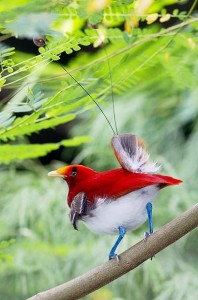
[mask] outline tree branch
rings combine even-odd
[[[70,281],[43,292],[39,293],[36,295],[27,299],[28,300],[76,300],[98,289],[133,269],[135,268],[151,257],[179,239],[186,234],[198,226],[198,203],[164,226],[153,234],[147,239],[141,241],[118,256],[120,261],[114,260],[109,261]]]

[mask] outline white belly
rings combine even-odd
[[[95,209],[91,210],[90,215],[84,216],[82,220],[84,221],[86,226],[92,231],[96,233],[103,234],[118,234],[118,229],[120,225],[124,226],[128,230],[133,230],[140,226],[147,220],[147,216],[146,205],[149,201],[152,203],[155,196],[159,189],[156,185],[146,187],[130,193],[121,197],[116,200],[106,199],[98,199],[97,204]]]

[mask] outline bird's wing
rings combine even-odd
[[[70,220],[74,228],[74,229],[78,230],[77,223],[79,218],[85,213],[87,205],[87,198],[85,193],[84,192],[78,193],[73,199],[71,203],[69,218],[70,216]]]
[[[116,157],[122,168],[127,170],[131,172],[144,173],[154,173],[158,171],[159,167],[154,163],[149,161],[149,155],[146,150],[145,147],[144,142],[135,135],[129,134],[123,134],[121,135],[115,135],[111,140],[111,144],[113,148]]]

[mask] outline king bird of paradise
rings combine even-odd
[[[139,227],[148,220],[149,230],[144,234],[147,239],[153,232],[153,226],[152,207],[157,194],[162,188],[172,185],[180,184],[183,181],[169,176],[162,175],[158,173],[159,167],[157,164],[149,160],[149,155],[142,140],[135,135],[131,134],[119,134],[112,136],[111,143],[115,156],[122,167],[102,172],[96,171],[85,166],[76,164],[63,167],[48,173],[49,176],[58,176],[63,178],[68,186],[69,190],[67,198],[67,202],[70,209],[69,217],[74,229],[78,229],[78,221],[82,221],[90,230],[97,234],[102,234],[119,235],[109,254],[109,259],[118,259],[116,252],[117,247],[127,232],[132,231]]]

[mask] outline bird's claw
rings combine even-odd
[[[145,240],[153,233],[146,232],[144,232],[144,240]]]
[[[114,254],[110,254],[109,256],[109,260],[116,259],[118,262],[119,260],[119,258],[117,254],[115,252]]]

